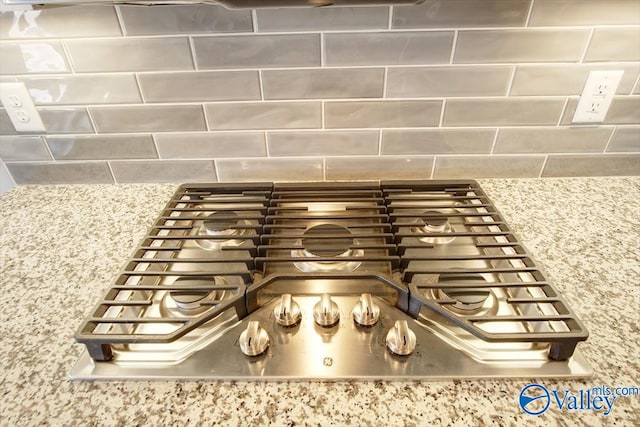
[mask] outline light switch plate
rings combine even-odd
[[[623,74],[623,70],[613,70],[611,71],[591,71],[586,82],[572,121],[572,123],[599,123],[604,121]]]
[[[28,92],[24,83],[0,83],[0,99],[16,131],[21,132],[45,132],[45,127],[31,97]]]

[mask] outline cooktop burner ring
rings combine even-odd
[[[457,209],[431,209],[421,212],[427,216],[421,216],[415,219],[417,226],[413,226],[411,230],[421,242],[437,245],[444,245],[452,242],[457,237],[453,236],[430,236],[430,234],[434,234],[451,233],[455,231],[449,220],[449,214],[460,212]]]
[[[304,248],[291,250],[292,257],[305,259],[294,263],[294,266],[303,272],[352,271],[356,270],[363,262],[354,259],[364,256],[364,250],[360,249],[353,249],[360,244],[357,239],[348,237],[352,234],[348,228],[334,223],[323,223],[307,228],[303,233],[304,237],[296,242],[296,245]],[[343,258],[346,260],[316,261],[312,260],[315,258],[330,258]],[[328,235],[341,237],[319,238]]]
[[[249,221],[243,219],[239,219],[239,215],[233,211],[212,211],[206,211],[199,214],[202,218],[201,222],[198,226],[194,226],[195,234],[204,238],[195,241],[197,245],[203,249],[211,251],[218,251],[224,246],[239,246],[245,241],[242,239],[235,239],[232,237],[240,237],[246,235],[249,230],[240,227],[251,225]],[[213,239],[206,239],[206,236],[218,237],[223,236],[228,236],[229,240]]]
[[[435,299],[450,299],[456,302],[453,304],[446,304],[445,307],[449,310],[457,314],[466,315],[495,315],[499,307],[499,302],[497,297],[491,287],[492,280],[490,280],[483,274],[462,275],[452,272],[452,275],[439,275],[438,282],[451,283],[462,282],[466,283],[483,282],[487,284],[487,288],[469,287],[450,287],[434,289],[430,292]]]
[[[211,278],[178,277],[172,284],[172,289],[166,291],[162,297],[161,310],[163,315],[171,317],[188,317],[200,315],[214,306],[203,304],[225,299],[227,295],[227,291],[223,290],[179,290],[180,285],[201,285],[204,287],[211,286],[212,282]],[[222,286],[230,284],[225,278],[220,276],[213,276],[213,284]]]

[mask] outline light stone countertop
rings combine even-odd
[[[177,185],[128,185],[22,186],[0,196],[0,340],[0,426],[28,425],[254,425],[500,425],[640,425],[640,397],[619,397],[611,414],[551,409],[539,417],[525,415],[516,403],[520,389],[534,379],[421,382],[354,381],[329,383],[313,382],[71,382],[67,375],[84,347],[73,341],[76,328],[113,280],[173,192]],[[548,389],[571,390],[597,386],[639,386],[640,230],[640,178],[609,178],[531,179],[496,179],[479,181],[511,226],[589,329],[590,339],[578,345],[597,372],[591,380],[540,380]]]

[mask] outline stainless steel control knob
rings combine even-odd
[[[414,350],[416,346],[416,337],[414,332],[409,327],[407,321],[403,320],[399,320],[395,322],[394,327],[389,330],[386,336],[386,344],[389,350],[395,354],[405,356],[411,354]]]
[[[250,321],[245,331],[242,332],[239,339],[239,344],[242,352],[248,356],[256,356],[265,352],[269,345],[269,337],[267,333],[260,325],[258,321]]]
[[[297,302],[293,299],[291,294],[283,294],[280,300],[274,309],[274,315],[276,323],[282,326],[288,327],[296,325],[301,319],[301,314],[300,307]]]
[[[316,323],[321,326],[326,327],[330,327],[338,323],[340,315],[338,306],[331,298],[329,294],[323,294],[320,301],[314,305],[313,316]]]
[[[378,322],[380,315],[380,309],[378,305],[373,302],[371,294],[365,293],[360,296],[359,302],[355,306],[353,310],[353,317],[356,323],[365,326],[372,326]]]

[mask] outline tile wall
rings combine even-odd
[[[18,134],[0,108],[0,155],[17,184],[46,183],[176,182],[194,181],[403,179],[615,175],[640,175],[640,3],[636,0],[428,0],[417,6],[228,10],[216,5],[51,7],[28,11],[4,6],[0,18],[0,81],[24,81],[48,130],[42,134]],[[624,70],[622,81],[605,122],[599,126],[571,125],[571,119],[589,70]]]

